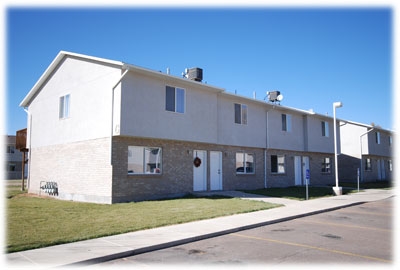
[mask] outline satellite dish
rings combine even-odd
[[[279,94],[276,99],[276,100],[280,102],[281,101],[283,100],[283,95]]]

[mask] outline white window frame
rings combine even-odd
[[[283,114],[281,115],[282,125],[282,131],[289,132],[293,131],[292,130],[292,116],[289,114]]]
[[[16,149],[15,146],[16,145],[11,144],[9,145],[7,145],[7,150],[6,150],[8,154],[14,154]]]
[[[379,144],[380,144],[380,133],[378,130],[375,134],[376,143]]]
[[[325,121],[323,121],[321,122],[322,136],[325,137],[329,137],[329,122]]]
[[[134,146],[128,146],[128,166],[127,171],[128,175],[149,175],[147,174],[160,175],[162,172],[162,147]],[[150,159],[149,153],[153,154],[154,163],[151,163],[149,159]],[[156,154],[151,152],[157,150],[158,150]],[[138,171],[134,172],[136,167]],[[155,164],[154,168],[151,167]],[[135,155],[136,152],[136,157]]]
[[[372,171],[372,159],[370,158],[365,158],[365,169],[363,170],[368,171]]]
[[[59,119],[66,119],[70,117],[70,105],[71,101],[70,94],[66,94],[68,95],[61,96],[59,99]]]
[[[276,174],[285,174],[286,168],[286,160],[285,155],[271,155],[271,173]],[[276,157],[276,171],[273,171],[272,161],[272,157]]]
[[[235,124],[246,125],[247,125],[248,107],[246,104],[234,103],[234,120]],[[237,106],[239,109],[238,116],[237,114]]]
[[[325,157],[322,159],[322,163],[321,172],[325,174],[331,174],[332,172],[332,161],[330,157]]]
[[[165,102],[165,110],[169,112],[181,113],[181,114],[185,113],[186,109],[186,90],[183,88],[166,85],[165,90],[166,95]],[[167,94],[168,88],[173,89],[174,89],[174,108],[167,108],[169,107],[168,105]]]
[[[235,161],[236,159],[236,173],[239,174],[255,174],[255,154],[251,153],[241,152],[236,152]],[[252,157],[252,166],[247,166],[248,161],[250,156]],[[238,171],[238,168],[243,168],[243,173],[242,171]],[[249,171],[248,168],[252,168],[252,171]],[[238,156],[240,161],[238,163]]]

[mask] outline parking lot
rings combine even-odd
[[[198,265],[209,264],[213,265],[226,264],[242,265],[251,264],[262,264],[283,265],[296,263],[315,264],[369,264],[374,263],[380,265],[390,264],[393,260],[394,232],[393,234],[394,197],[388,199],[340,209],[333,211],[252,229],[156,251],[137,255],[103,263],[103,265],[125,265],[138,266],[162,264],[185,264]]]

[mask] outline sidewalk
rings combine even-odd
[[[302,201],[291,200],[287,199],[266,197],[234,191],[213,192],[213,194],[221,194],[245,199],[260,200],[273,203],[284,204],[284,206],[272,209],[217,218],[168,226],[112,236],[66,244],[14,253],[4,255],[8,266],[13,267],[29,266],[45,268],[74,265],[88,265],[113,259],[121,258],[141,253],[178,245],[252,228],[275,223],[355,205],[385,199],[394,196],[394,190],[369,189],[362,192],[353,194]]]

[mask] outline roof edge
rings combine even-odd
[[[43,84],[58,65],[65,57],[74,57],[81,58],[98,62],[107,63],[112,65],[123,66],[123,62],[96,57],[80,54],[70,52],[66,51],[60,51],[35,84],[24,98],[19,105],[21,107],[27,107],[30,103],[32,99],[39,90]]]

